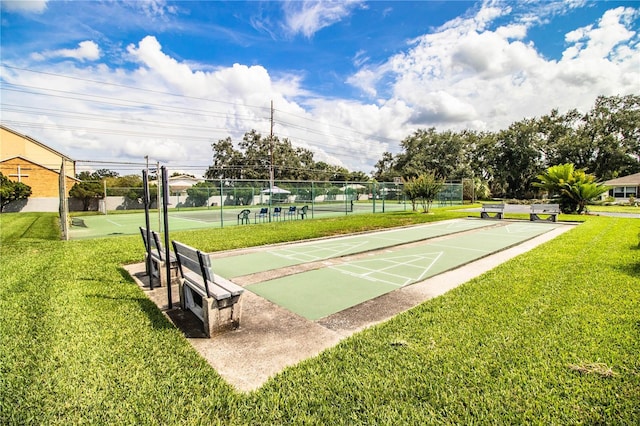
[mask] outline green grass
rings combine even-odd
[[[602,205],[587,205],[589,212],[606,212],[625,213],[640,214],[640,207],[632,206],[628,206],[612,205],[608,206]]]
[[[387,322],[357,334],[317,356],[285,370],[260,389],[245,395],[234,391],[206,363],[128,277],[121,264],[142,261],[143,251],[138,235],[66,242],[58,241],[54,215],[1,214],[0,219],[0,313],[0,424],[530,424],[637,424],[640,414],[640,257],[637,219],[562,216],[585,221],[580,226],[436,299],[427,302]],[[252,227],[250,234],[240,227],[177,233],[171,236],[208,251],[443,219],[466,215],[438,210],[432,215],[401,213],[288,223],[285,229],[273,224]]]

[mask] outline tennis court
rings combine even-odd
[[[282,211],[279,216],[273,215],[273,206],[270,210],[271,215],[261,218],[257,216],[263,206],[253,206],[215,207],[196,209],[168,209],[169,231],[177,231],[208,228],[217,228],[238,225],[238,214],[245,208],[250,209],[249,224],[263,223],[271,221],[275,222],[299,219],[300,217],[297,211],[292,214],[288,214],[290,205],[281,206]],[[70,239],[95,238],[122,235],[131,235],[139,233],[139,226],[145,226],[145,212],[119,213],[114,214],[77,216],[72,219],[72,225],[70,229]],[[307,219],[334,217],[363,213],[401,211],[406,210],[407,206],[403,203],[395,203],[388,202],[383,206],[380,202],[375,210],[373,203],[357,203],[352,206],[341,203],[327,203],[311,205],[306,215]],[[151,211],[149,229],[161,232],[162,228],[162,219],[157,211]]]
[[[394,290],[420,281],[522,243],[564,225],[549,223],[514,222],[508,221],[500,222],[463,219],[432,224],[282,246],[247,253],[239,252],[222,257],[214,256],[213,265],[217,273],[243,285],[252,292],[309,320],[318,320]]]

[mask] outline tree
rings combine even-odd
[[[329,165],[321,162],[315,163],[312,150],[294,146],[288,138],[281,139],[276,136],[264,137],[255,130],[245,133],[242,141],[238,143],[238,149],[235,149],[231,138],[220,140],[212,145],[214,153],[213,162],[204,176],[209,179],[225,179],[236,180],[240,179],[261,180],[269,180],[271,169],[274,174],[274,179],[281,180],[349,180],[353,177],[349,171],[342,167]],[[355,172],[357,177],[361,177],[365,173]]]
[[[204,176],[209,179],[239,179],[241,175],[242,153],[234,149],[232,140],[230,137],[220,140],[216,143],[212,144],[213,152],[213,165],[209,167]]]
[[[388,181],[392,181],[394,177],[399,176],[394,170],[394,163],[395,161],[392,153],[388,152],[384,152],[381,159],[376,163],[374,172],[373,173],[374,179],[381,182]]]
[[[593,147],[593,153],[590,164],[585,168],[600,179],[606,180],[640,171],[640,95],[629,95],[622,97],[617,96],[609,97],[598,97],[592,110],[584,117],[584,126],[579,129],[580,137]]]
[[[433,201],[441,190],[444,185],[444,180],[436,176],[435,172],[431,171],[409,179],[404,181],[404,192],[411,201],[413,207],[413,211],[416,211],[416,205],[418,201],[422,204],[423,210],[424,213],[428,213]]]
[[[544,157],[541,150],[542,142],[535,120],[526,119],[512,124],[509,128],[498,133],[496,147],[493,160],[494,180],[492,193],[501,193],[506,197],[523,199],[532,197],[532,184],[535,177],[545,169]]]
[[[569,163],[548,167],[547,171],[537,176],[538,181],[532,185],[547,191],[551,197],[559,198],[561,211],[564,213],[582,213],[585,209],[588,202],[593,199],[606,192],[608,188],[595,180],[594,176],[586,173],[580,169],[575,169],[574,165]]]
[[[186,206],[193,206],[197,207],[202,206],[206,206],[210,197],[215,195],[219,195],[219,190],[216,184],[210,181],[206,181],[197,183],[191,187],[186,190],[188,196],[185,202]]]
[[[103,199],[105,196],[103,183],[99,181],[83,181],[75,183],[69,192],[69,196],[81,200],[83,204],[83,211],[88,211],[94,201],[94,200]]]
[[[0,212],[2,212],[5,206],[14,201],[26,199],[32,194],[31,187],[21,182],[15,182],[6,177],[0,172]]]
[[[399,154],[395,160],[394,168],[401,171],[400,176],[418,176],[424,170],[432,170],[436,175],[446,177],[450,179],[459,179],[472,176],[470,166],[466,163],[464,154],[465,146],[465,139],[461,134],[449,131],[438,133],[433,127],[427,130],[419,129],[400,143],[405,152]],[[379,165],[384,167],[389,160]]]

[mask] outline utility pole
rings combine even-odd
[[[270,121],[270,135],[269,139],[270,143],[269,147],[270,151],[270,201],[272,195],[274,183],[274,168],[273,145],[273,141],[274,115],[273,100],[271,100],[271,107],[270,112],[271,110]]]

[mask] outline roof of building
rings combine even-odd
[[[18,132],[12,129],[0,124],[0,128],[1,128],[18,136],[28,140],[33,143],[51,152],[68,161],[74,162],[74,160],[66,155],[63,154],[40,142],[34,139],[27,135]]]
[[[610,186],[640,186],[640,173],[630,175],[610,180],[604,182],[605,185]]]

